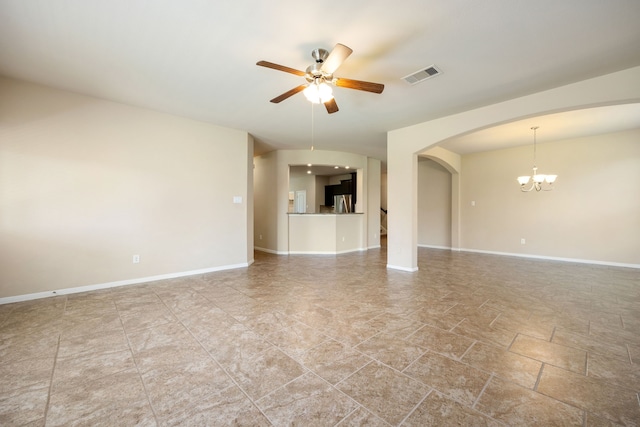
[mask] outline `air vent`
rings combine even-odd
[[[430,78],[438,75],[442,73],[440,70],[433,65],[420,70],[402,78],[405,81],[411,85],[415,84]]]

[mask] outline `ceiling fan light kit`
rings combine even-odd
[[[302,91],[306,98],[313,103],[323,103],[328,113],[332,114],[339,110],[330,85],[380,94],[384,89],[384,84],[334,77],[334,73],[353,51],[347,46],[337,43],[331,52],[321,48],[315,49],[310,53],[315,62],[307,68],[304,72],[299,70],[266,61],[258,61],[256,65],[290,73],[296,75],[305,77],[307,83],[298,86],[274,98],[269,102],[278,103]]]

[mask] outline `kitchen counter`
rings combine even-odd
[[[289,254],[337,254],[365,250],[364,243],[364,215],[360,213],[288,213],[289,225]]]

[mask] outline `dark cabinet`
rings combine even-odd
[[[341,180],[340,184],[329,185],[325,186],[325,206],[334,206],[334,196],[339,195],[351,195],[352,205],[352,209],[356,208],[355,207],[356,199],[356,181],[357,173],[351,173],[352,178],[348,180]]]

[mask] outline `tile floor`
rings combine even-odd
[[[409,273],[385,269],[386,253],[383,249],[335,256],[278,256],[256,252],[256,262],[248,268],[0,306],[0,425],[121,425],[182,425],[313,426],[572,425],[585,426],[640,425],[640,270],[544,261],[425,249],[419,249],[419,272]]]

